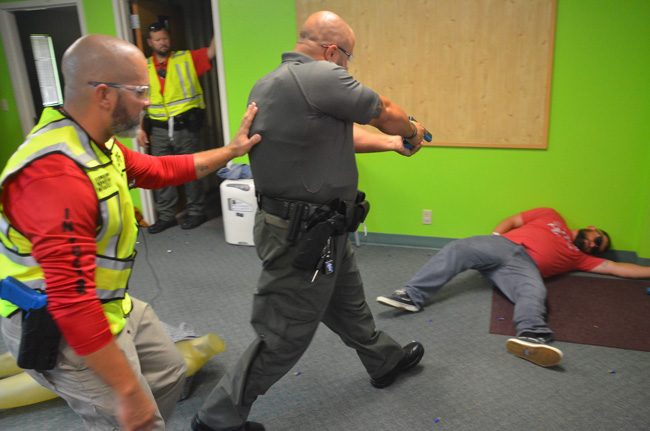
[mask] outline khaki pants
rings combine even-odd
[[[115,338],[117,343],[127,358],[144,389],[156,403],[158,407],[155,430],[165,430],[165,420],[171,416],[182,391],[185,378],[185,364],[174,344],[165,331],[152,308],[145,302],[133,298],[133,309],[123,330]],[[86,367],[83,358],[77,355],[66,342],[62,339],[57,366],[53,369],[42,373],[32,370],[24,370],[40,384],[61,396],[82,419],[86,428],[94,431],[119,430],[119,425],[115,416],[114,392],[92,371]],[[2,333],[8,349],[14,356],[18,355],[21,330],[21,313],[16,313],[13,317],[2,319]]]

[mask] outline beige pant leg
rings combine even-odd
[[[155,430],[165,430],[165,418],[170,417],[182,390],[185,373],[185,365],[173,343],[164,330],[157,317],[149,305],[134,298],[134,307],[123,330],[116,338],[117,343],[127,358],[145,391],[157,404]],[[82,419],[87,430],[95,431],[119,430],[119,426],[115,413],[114,392],[94,372],[86,367],[83,358],[76,354],[66,342],[62,339],[57,366],[51,370],[40,373],[33,370],[26,370],[38,383],[61,396]],[[7,347],[13,355],[17,357],[21,330],[21,314],[17,313],[9,319],[2,318],[2,333]]]

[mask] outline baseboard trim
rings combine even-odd
[[[359,233],[359,242],[362,244],[392,246],[399,246],[417,248],[422,248],[439,249],[443,247],[448,243],[457,238],[430,237],[377,233],[370,232],[366,234]],[[650,266],[650,259],[639,257],[636,252],[621,250],[610,250],[602,255],[603,258],[619,262],[633,263],[646,266]],[[350,240],[355,241],[353,234]]]

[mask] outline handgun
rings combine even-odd
[[[423,138],[425,141],[430,142],[432,141],[432,137],[431,133],[427,130],[425,128],[425,132]],[[404,147],[410,150],[412,150],[413,149],[413,145],[408,142],[404,137],[403,139],[403,143]],[[409,121],[416,121],[414,117],[412,116],[408,116]]]
[[[12,303],[25,311],[29,311],[39,309],[45,307],[47,303],[47,296],[35,290],[30,288],[23,283],[10,276],[0,281],[0,299],[4,299]]]

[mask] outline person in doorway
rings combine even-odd
[[[148,27],[147,43],[153,53],[148,59],[149,78],[151,87],[150,103],[142,129],[138,136],[138,141],[141,146],[149,146],[151,155],[158,156],[177,154],[191,154],[201,150],[201,132],[205,111],[205,106],[202,88],[198,78],[211,69],[211,62],[215,55],[215,44],[213,39],[208,47],[190,51],[172,51],[170,33],[163,23],[155,22]],[[179,198],[177,187],[165,187],[154,191],[157,221],[148,228],[148,232],[153,234],[161,232],[177,224],[176,214]],[[205,192],[201,181],[197,180],[184,184],[186,203],[186,216],[181,222],[181,229],[194,229],[206,221],[205,208]]]
[[[138,227],[129,189],[132,185],[148,188],[181,184],[212,173],[232,159],[246,153],[262,139],[258,134],[248,138],[249,128],[257,111],[256,105],[249,106],[239,131],[230,145],[194,154],[156,157],[129,150],[117,141],[114,136],[134,137],[149,101],[149,79],[145,57],[137,47],[120,39],[102,35],[88,35],[77,40],[66,50],[62,61],[65,101],[61,109],[46,108],[39,122],[10,158],[0,176],[0,240],[0,278],[12,277],[25,285],[30,296],[46,296],[46,315],[51,317],[43,329],[54,335],[52,362],[25,370],[40,384],[61,396],[82,419],[88,430],[162,430],[174,409],[185,380],[185,364],[151,307],[127,293],[129,279],[134,262]],[[35,313],[18,307],[20,302],[3,288],[0,309],[2,336],[9,351],[21,361],[40,358],[26,357],[24,347],[40,334],[25,331]]]
[[[564,219],[556,210],[548,208],[536,208],[508,217],[496,226],[492,235],[471,237],[450,242],[437,253],[401,288],[386,296],[378,296],[377,302],[410,312],[418,312],[452,278],[465,270],[474,269],[490,280],[514,305],[513,319],[518,337],[507,340],[506,347],[509,352],[539,365],[547,367],[560,364],[563,354],[559,349],[548,345],[553,339],[553,333],[546,323],[546,289],[542,279],[575,270],[631,278],[650,278],[650,267],[611,261],[597,256],[610,248],[611,240],[606,232],[594,226],[573,230],[568,227]]]
[[[426,130],[420,123],[411,120],[398,105],[356,81],[346,70],[355,48],[355,33],[342,18],[332,12],[322,11],[310,16],[303,25],[294,51],[282,54],[282,65],[256,83],[249,96],[261,108],[252,130],[263,132],[265,150],[251,152],[250,157],[259,204],[255,222],[255,243],[263,267],[254,299],[251,321],[257,336],[236,365],[220,380],[191,422],[194,431],[263,430],[263,424],[246,420],[254,401],[291,369],[308,347],[321,321],[339,335],[346,345],[355,349],[374,387],[383,388],[392,384],[399,375],[417,365],[423,356],[424,348],[417,340],[401,346],[387,334],[376,329],[373,317],[366,301],[361,278],[347,233],[355,230],[367,211],[367,202],[357,190],[358,175],[354,152],[392,151],[408,157],[419,150]],[[369,124],[390,135],[374,134],[355,124]],[[412,146],[405,148],[403,138]]]

